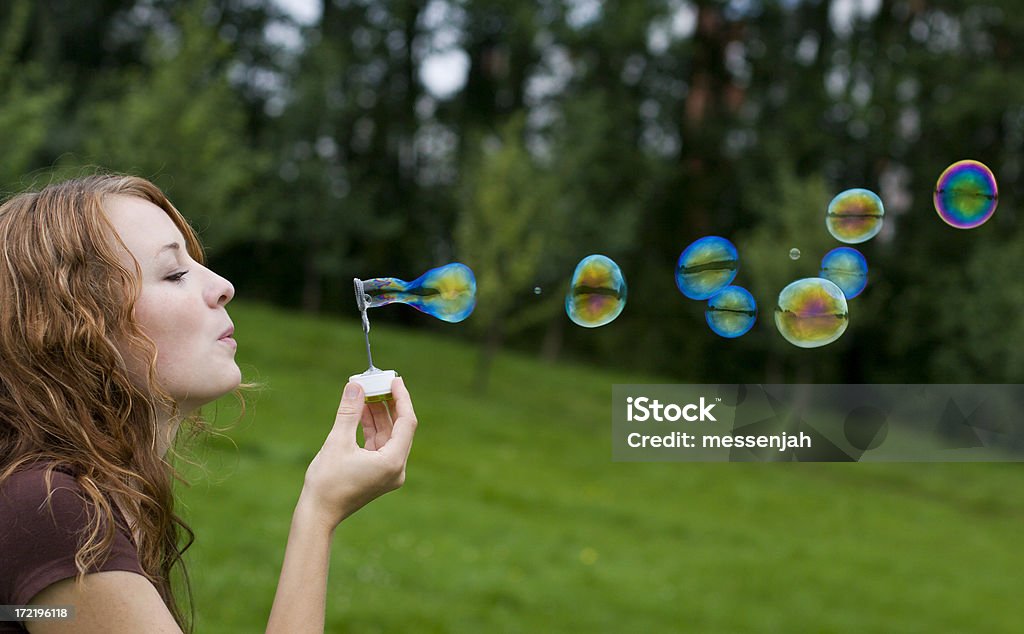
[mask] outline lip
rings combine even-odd
[[[225,330],[219,338],[217,342],[222,342],[228,345],[233,349],[237,349],[237,343],[233,337],[234,329],[233,325],[226,330]]]

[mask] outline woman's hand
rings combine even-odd
[[[395,378],[392,384],[393,401],[364,404],[364,390],[358,383],[351,382],[346,385],[333,427],[322,447],[307,469],[299,507],[332,530],[344,519],[375,498],[399,487],[404,483],[407,461],[417,423],[410,396],[401,378]],[[358,447],[356,434],[361,421],[365,447]],[[389,406],[393,408],[394,420]]]

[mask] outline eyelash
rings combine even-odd
[[[175,273],[164,279],[177,283],[181,282],[183,277],[189,272],[187,270],[181,272]]]

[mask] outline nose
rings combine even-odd
[[[209,287],[209,293],[208,298],[213,306],[223,306],[230,302],[235,293],[235,289],[229,280],[211,271],[212,280]]]
[[[218,300],[218,305],[223,306],[230,302],[236,292],[230,281],[225,278],[218,276],[219,280],[223,283],[222,291]]]

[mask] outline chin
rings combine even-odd
[[[182,412],[186,414],[191,413],[203,406],[208,404],[230,393],[239,387],[241,383],[241,373],[236,366],[233,372],[228,372],[219,377],[208,377],[198,389],[186,392],[183,398],[176,399]]]
[[[223,381],[216,384],[219,388],[216,394],[209,400],[215,400],[220,397],[230,393],[239,387],[241,383],[241,372],[236,366],[233,372],[226,376]]]

